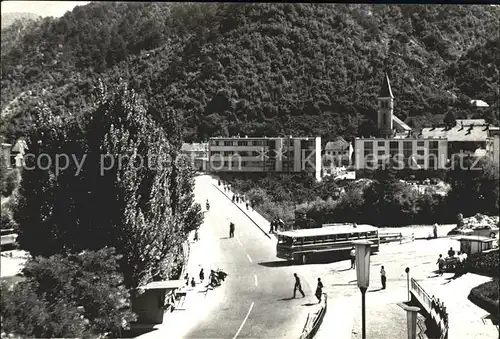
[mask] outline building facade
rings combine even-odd
[[[289,174],[302,173],[306,173],[315,177],[317,181],[321,180],[321,137],[246,137],[242,138],[238,137],[216,137],[209,140],[209,154],[208,167],[210,172],[245,172],[249,173],[254,172],[271,172]]]
[[[445,169],[448,159],[448,143],[446,139],[429,139],[410,137],[406,138],[355,138],[355,163],[356,169],[370,169],[385,168],[390,163],[400,169],[407,168],[418,170],[419,169]]]
[[[415,169],[445,169],[448,159],[448,142],[446,138],[434,137],[423,137],[422,134],[415,136],[410,127],[394,115],[394,98],[388,77],[386,73],[378,99],[378,122],[377,120],[378,133],[377,137],[363,138],[356,138],[354,144],[354,159],[356,170],[385,168],[390,164],[400,169],[406,168]]]

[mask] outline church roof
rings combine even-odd
[[[405,131],[410,131],[413,129],[410,127],[400,119],[397,116],[393,115],[393,121],[395,124],[399,126],[399,128]]]
[[[384,81],[381,88],[379,95],[380,98],[387,97],[394,98],[391,88],[389,79],[387,73],[385,75]]]

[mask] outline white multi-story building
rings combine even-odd
[[[209,154],[208,167],[210,172],[273,172],[286,174],[307,173],[315,177],[317,181],[321,180],[321,137],[293,137],[215,137],[210,139],[209,144]]]
[[[410,127],[394,115],[394,98],[388,77],[386,73],[384,80],[378,99],[378,118],[377,125],[379,132],[379,137],[361,138],[356,138],[354,143],[355,155],[355,167],[357,170],[382,168],[390,162],[401,169],[405,168],[416,169],[444,169],[448,161],[448,142],[447,138],[441,137],[432,137],[424,138],[421,133],[416,137]]]

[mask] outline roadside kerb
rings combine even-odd
[[[327,310],[327,293],[322,294],[323,297],[320,304],[319,310],[313,313],[309,313],[304,328],[300,337],[300,339],[310,339],[314,338],[314,337],[321,325],[325,314]]]
[[[254,219],[247,214],[244,209],[241,208],[237,203],[233,202],[233,204],[251,220],[266,236],[267,237],[272,240],[272,239],[268,233],[264,230],[261,227],[258,223],[254,221]],[[223,193],[225,197],[231,201],[232,201],[229,197],[229,196],[224,193],[217,185],[212,182],[212,185],[216,188],[222,193]]]

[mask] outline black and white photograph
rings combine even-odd
[[[5,1],[1,3],[1,79],[0,164],[1,202],[0,317],[1,339],[35,338],[246,339],[499,339],[500,81],[500,5],[457,3],[388,3]]]

